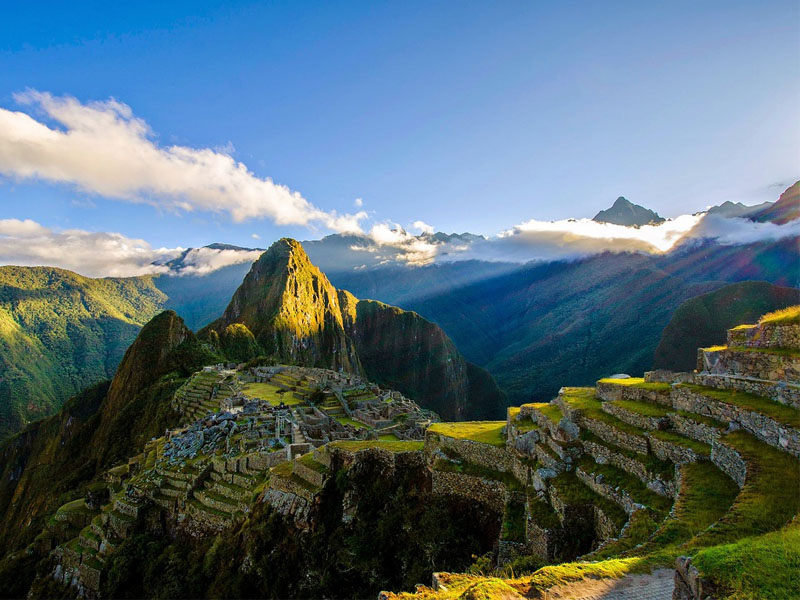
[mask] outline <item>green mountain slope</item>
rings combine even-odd
[[[294,240],[282,239],[274,244],[256,262],[233,297],[222,317],[199,332],[201,338],[207,339],[229,357],[242,360],[263,354],[278,361],[362,373],[371,381],[397,389],[425,407],[438,411],[444,418],[459,419],[502,414],[503,398],[492,378],[478,368],[468,364],[453,343],[439,327],[414,313],[376,302],[359,300],[347,292],[335,289],[324,274],[311,263],[301,245]],[[253,345],[248,348],[252,336]]]
[[[800,303],[800,290],[778,286],[765,282],[743,282],[729,285],[686,301],[676,310],[663,332],[654,357],[654,368],[678,371],[692,371],[696,366],[697,348],[723,344],[726,340],[726,331],[741,323],[755,323],[762,314]]]
[[[161,307],[168,298],[154,286],[151,278],[90,279],[65,270],[46,267],[8,267],[0,267],[0,439],[21,428],[24,424],[52,413],[60,407],[66,399],[88,386],[111,376],[139,330]]]
[[[153,318],[142,330],[125,355],[113,380],[90,387],[68,401],[59,413],[32,424],[0,445],[0,548],[14,548],[26,544],[33,533],[41,527],[41,519],[61,504],[81,495],[87,484],[98,477],[106,469],[138,452],[147,440],[163,433],[165,428],[176,424],[178,416],[171,411],[169,403],[174,392],[193,371],[214,360],[174,312],[166,311]]]

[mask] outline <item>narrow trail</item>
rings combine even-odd
[[[671,569],[659,569],[650,574],[644,575],[629,575],[620,579],[589,579],[564,585],[556,586],[544,592],[543,600],[672,600],[675,570]]]

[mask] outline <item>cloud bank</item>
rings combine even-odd
[[[359,232],[367,213],[342,214],[317,208],[297,192],[266,178],[257,177],[225,150],[179,146],[160,146],[152,138],[152,132],[142,119],[135,117],[130,107],[115,100],[83,104],[71,96],[57,97],[33,90],[14,96],[17,101],[44,115],[58,126],[52,127],[24,112],[0,109],[0,173],[21,179],[34,178],[74,185],[89,193],[131,202],[146,203],[171,211],[206,211],[228,214],[236,223],[253,218],[268,218],[280,225],[322,226],[337,232]]]

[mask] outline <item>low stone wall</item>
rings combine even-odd
[[[751,393],[768,398],[785,405],[791,406],[800,411],[800,385],[794,385],[783,382],[776,382],[740,376],[732,376],[723,374],[696,373],[690,383],[723,389],[732,389]]]
[[[502,566],[511,562],[517,558],[528,554],[528,548],[525,543],[515,542],[504,540],[499,540],[498,545],[497,565]]]
[[[597,394],[603,401],[625,400],[638,401],[658,404],[665,406],[671,406],[669,394],[669,390],[660,391],[644,389],[633,385],[616,384],[599,381],[596,383]]]
[[[323,486],[325,482],[326,476],[325,474],[308,467],[296,459],[292,464],[293,472],[310,483],[319,487]]]
[[[675,480],[665,480],[653,473],[650,473],[642,462],[613,451],[607,447],[590,441],[585,441],[583,444],[585,452],[593,457],[598,464],[608,464],[621,469],[641,480],[649,489],[666,497],[675,497],[677,493],[677,486]]]
[[[741,346],[755,348],[789,348],[800,349],[800,324],[764,324],[751,327],[745,327],[727,330],[727,346]]]
[[[704,458],[691,449],[682,445],[659,439],[653,436],[649,436],[651,452],[660,459],[670,461],[676,465],[680,465],[693,462],[697,462]]]
[[[555,549],[559,541],[560,532],[559,530],[543,528],[533,521],[528,514],[526,525],[526,545],[530,554],[537,556],[544,560],[548,561],[553,559],[555,553]]]
[[[675,372],[668,370],[660,369],[658,370],[648,371],[644,373],[644,378],[646,383],[684,383],[692,381],[692,374],[684,372]]]
[[[625,490],[617,490],[602,481],[602,476],[596,476],[579,467],[575,471],[577,477],[589,488],[601,496],[618,504],[629,515],[638,509],[643,507],[633,501]]]
[[[316,495],[314,491],[296,481],[289,477],[278,476],[273,474],[269,482],[269,488],[297,496],[309,502],[313,502]]]
[[[249,455],[246,458],[246,464],[244,472],[260,471],[264,471],[288,460],[285,452],[279,451],[272,451],[274,452],[261,453],[261,452]]]
[[[506,486],[501,482],[464,474],[438,471],[434,470],[432,474],[432,494],[445,496],[454,495],[469,499],[482,504],[502,515],[504,509],[506,497]]]
[[[676,413],[671,413],[669,418],[673,428],[682,435],[702,442],[711,445],[725,430],[719,429],[680,415]]]
[[[448,450],[457,454],[468,462],[486,467],[497,471],[509,473],[513,471],[513,456],[503,448],[476,442],[470,440],[458,439],[427,431],[425,435],[425,451],[429,454],[437,449]]]
[[[726,423],[735,422],[762,441],[768,444],[800,457],[800,430],[785,426],[758,412],[750,411],[735,405],[719,401],[685,387],[677,386],[673,392],[673,398],[676,409],[698,413]]]
[[[740,375],[773,381],[800,382],[800,357],[766,352],[739,350],[735,348],[711,351],[698,349],[698,371],[714,374],[727,374]]]
[[[292,518],[296,524],[302,527],[308,527],[311,520],[311,516],[312,504],[307,500],[294,494],[274,489],[267,489],[262,496],[261,501],[269,504],[281,515]]]
[[[621,406],[609,402],[605,402],[600,406],[604,412],[608,413],[629,424],[643,429],[656,430],[662,430],[667,428],[670,420],[666,417],[652,417],[644,415],[628,410]]]
[[[607,516],[603,510],[599,506],[594,506],[594,531],[596,539],[601,542],[616,538],[620,535],[620,530],[611,518]]]
[[[721,440],[716,440],[712,446],[711,461],[719,468],[733,479],[741,489],[744,486],[747,475],[747,463],[735,449]]]
[[[673,600],[705,600],[715,598],[715,590],[701,577],[699,571],[691,563],[691,558],[684,556],[676,558],[676,565],[674,583]]]
[[[608,425],[600,421],[584,417],[580,417],[580,425],[589,431],[607,442],[626,449],[646,455],[649,450],[649,446],[647,438],[632,434],[629,434]]]

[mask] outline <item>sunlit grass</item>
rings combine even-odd
[[[505,446],[505,437],[502,431],[506,425],[506,421],[474,421],[472,422],[434,423],[428,429],[428,431],[449,437],[460,439],[466,439],[481,443],[497,446]]]

